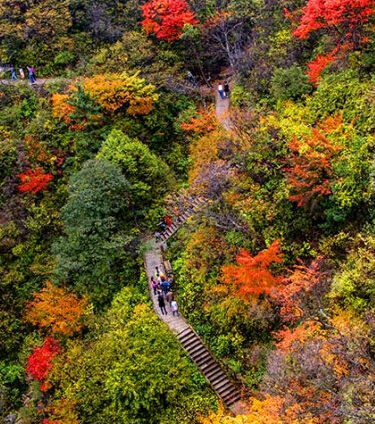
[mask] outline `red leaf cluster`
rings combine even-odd
[[[307,65],[309,69],[307,73],[308,77],[309,75],[309,80],[316,86],[321,77],[321,75],[324,69],[335,60],[335,57],[333,53],[329,53],[325,55],[319,55],[312,61]]]
[[[354,34],[358,33],[363,25],[369,21],[369,19],[374,13],[375,0],[309,0],[306,5],[302,10],[302,17],[298,26],[293,33],[297,37],[301,39],[307,39],[311,33],[317,30],[325,28],[331,28],[342,33],[346,39],[352,38]]]
[[[152,0],[142,5],[142,12],[144,20],[142,21],[142,25],[147,34],[155,34],[156,38],[163,39],[167,41],[171,41],[179,39],[182,33],[182,30],[185,24],[196,25],[198,22],[195,16],[195,13],[191,11],[186,1],[184,0]]]
[[[278,263],[282,262],[282,256],[280,252],[280,242],[276,239],[268,248],[253,256],[244,249],[236,257],[237,265],[227,265],[222,267],[223,277],[225,283],[234,285],[238,287],[236,295],[246,300],[252,297],[256,297],[262,294],[270,294],[271,291],[280,284],[281,278],[273,275],[269,268],[272,263]]]
[[[32,353],[27,360],[27,364],[26,371],[34,380],[41,381],[45,380],[48,374],[52,367],[52,362],[54,358],[61,350],[58,341],[50,337],[46,337],[42,346],[35,348]]]
[[[36,193],[42,191],[46,189],[48,184],[53,178],[52,174],[44,172],[42,168],[39,167],[32,170],[30,169],[25,172],[18,175],[20,179],[22,184],[18,185],[18,190],[22,192]]]

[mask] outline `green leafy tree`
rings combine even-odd
[[[173,336],[147,305],[138,303],[142,298],[134,288],[125,288],[116,297],[96,340],[89,345],[75,343],[70,345],[65,355],[59,359],[52,372],[50,380],[58,389],[56,395],[76,404],[80,422],[91,424],[106,424],[110,421],[123,424],[165,424],[175,422],[190,424],[196,422],[195,416],[207,407],[207,400],[201,399],[203,392],[210,398],[208,393],[203,391],[205,384],[186,357]]]
[[[83,294],[87,294],[98,304],[104,302],[110,298],[114,291],[130,279],[132,267],[129,257],[125,252],[124,246],[132,240],[129,232],[130,228],[126,224],[126,218],[130,218],[126,210],[129,203],[129,184],[116,166],[104,160],[91,160],[86,162],[81,170],[71,178],[68,189],[69,195],[67,203],[62,210],[62,218],[65,234],[54,247],[57,261],[56,274],[59,280],[65,281],[69,284],[74,285],[77,291]]]
[[[97,157],[99,159],[104,159],[120,167],[125,177],[129,182],[131,186],[130,191],[134,200],[136,208],[144,208],[146,201],[151,205],[152,200],[161,198],[171,186],[172,180],[171,174],[169,168],[163,160],[149,150],[147,146],[138,140],[130,138],[119,130],[112,130],[102,145]]]

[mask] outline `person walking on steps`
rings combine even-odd
[[[35,84],[36,82],[35,70],[34,67],[31,66],[31,67],[28,66],[27,68],[28,72],[29,80],[31,84]]]
[[[221,99],[224,99],[224,89],[222,84],[220,83],[218,86],[218,91]]]
[[[158,302],[162,315],[167,315],[167,311],[165,307],[165,303],[164,298],[162,294],[159,294],[158,297]]]
[[[172,291],[171,290],[170,288],[169,290],[166,294],[166,299],[170,306],[171,308],[171,303],[174,299],[174,295]]]
[[[224,93],[225,97],[227,97],[228,98],[230,94],[229,82],[227,81],[225,81],[224,86]]]
[[[19,74],[21,79],[23,80],[25,79],[25,75],[24,71],[22,67],[20,67],[19,70]]]
[[[14,66],[11,66],[10,71],[11,75],[11,79],[12,81],[16,81],[17,79],[16,72]]]
[[[158,285],[157,280],[156,282],[153,276],[151,278],[151,286],[153,290],[153,293],[156,297],[157,293],[157,289]]]
[[[176,300],[172,300],[171,305],[171,307],[173,315],[174,317],[175,315],[179,316],[178,307],[177,301]]]

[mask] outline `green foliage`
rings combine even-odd
[[[72,177],[70,181],[68,202],[62,210],[62,218],[65,234],[54,247],[57,260],[56,274],[59,280],[73,285],[79,293],[88,294],[95,303],[101,305],[110,299],[114,292],[125,283],[129,283],[131,278],[133,265],[131,260],[124,250],[124,246],[132,240],[132,236],[128,229],[126,233],[126,219],[130,217],[126,210],[129,200],[129,184],[116,166],[104,160],[92,160],[85,163],[81,171]]]
[[[281,69],[283,68],[276,69],[273,75],[271,83],[271,93],[276,101],[294,100],[298,100],[304,95],[309,94],[312,90],[312,86],[309,82],[307,76],[301,67],[295,65],[287,69]]]
[[[146,204],[150,206],[153,201],[162,197],[168,190],[171,186],[172,182],[171,175],[168,167],[165,162],[152,153],[146,145],[137,140],[133,140],[119,130],[112,130],[102,145],[97,156],[98,159],[104,159],[120,167],[124,176],[130,184],[129,190],[136,209],[143,209]]]
[[[363,314],[373,310],[375,297],[375,261],[374,257],[375,245],[375,238],[371,235],[358,235],[352,250],[349,253],[339,272],[334,277],[330,297],[338,304],[344,308],[352,309],[356,314]]]
[[[139,296],[132,289],[126,288],[116,296],[112,308],[108,311],[105,329],[94,342],[87,346],[75,343],[70,345],[67,351],[54,369],[51,380],[58,389],[57,395],[75,403],[80,421],[87,423],[106,423],[110,421],[127,424],[180,422],[188,424],[196,422],[196,414],[207,408],[209,404],[200,396],[207,395],[204,381],[196,376],[196,371],[184,355],[175,338],[159,320],[152,310],[144,304],[139,304]]]

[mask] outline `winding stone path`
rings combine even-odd
[[[232,382],[213,356],[205,344],[193,329],[181,315],[174,317],[167,301],[166,304],[167,314],[162,314],[158,305],[157,296],[154,295],[150,283],[150,279],[155,273],[156,267],[165,274],[164,264],[162,252],[162,247],[165,243],[186,221],[193,214],[207,202],[207,199],[200,197],[190,198],[190,204],[184,212],[165,232],[161,234],[160,241],[149,240],[149,248],[144,254],[144,264],[149,283],[149,295],[153,302],[154,311],[176,336],[190,358],[197,366],[225,406],[235,414],[242,414],[246,412],[246,405],[241,399],[241,392]]]

